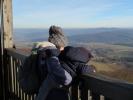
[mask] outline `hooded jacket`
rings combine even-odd
[[[74,75],[79,75],[86,74],[91,72],[95,72],[95,69],[94,68],[89,66],[90,65],[86,65],[86,64],[92,57],[91,52],[86,49],[82,47],[74,47],[68,46],[63,49],[65,50],[61,52],[59,56],[58,56],[61,63],[61,66],[65,69],[70,73],[72,77],[76,77],[72,74],[74,71]],[[69,91],[62,89],[53,89],[49,94],[46,100],[55,100],[55,97],[58,100],[69,100],[68,97],[69,99],[68,93],[69,95]],[[71,64],[71,66],[67,64],[67,63]]]
[[[45,58],[47,58],[47,66],[49,70],[49,72],[51,72],[53,78],[57,81],[62,84],[69,84],[72,76],[73,80],[75,77],[80,75],[85,74],[92,72],[96,71],[95,70],[95,69],[86,64],[92,57],[92,56],[89,50],[86,49],[82,47],[74,47],[68,46],[66,47],[65,47],[63,51],[60,54],[59,51],[56,49],[51,49],[43,50],[45,51],[41,53],[41,55],[45,55],[43,53],[47,53],[46,55],[49,55]],[[46,75],[43,75],[44,73],[47,73],[46,70],[42,70],[42,74],[42,75],[40,75],[44,77]],[[64,73],[63,69],[65,69],[71,76],[71,77],[68,75]],[[41,67],[41,69],[46,69],[46,67]],[[41,60],[42,59],[38,60],[41,61]],[[43,62],[46,60],[42,61]],[[41,65],[44,66],[46,65]],[[59,61],[58,59],[59,57]],[[41,70],[40,71],[41,73]]]
[[[93,57],[89,50],[85,49],[87,48],[81,47],[74,47],[68,46],[63,49],[65,50],[61,52],[59,56],[60,62],[62,62],[62,67],[68,71],[72,76],[73,77],[77,76],[75,75],[79,75],[86,74],[91,72],[95,72],[95,69],[92,67],[88,65],[87,64],[89,60]]]

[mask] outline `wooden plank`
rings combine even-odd
[[[71,89],[71,100],[78,100],[78,84],[74,84]]]
[[[9,92],[11,95],[12,91],[12,74],[11,70],[12,72],[11,67],[12,66],[11,63],[12,65],[11,61],[11,57],[9,56],[8,58],[9,64],[8,68],[9,72],[9,77],[8,75],[9,79]]]
[[[104,100],[112,100],[110,98],[106,97],[104,97]],[[113,100],[115,100],[114,98]]]
[[[90,95],[92,96],[92,100],[100,100],[100,95],[93,92],[92,91]]]
[[[83,82],[86,82],[82,80],[82,83],[80,85],[80,90],[81,96],[81,100],[88,100],[88,87],[87,89],[84,85],[86,84]]]
[[[89,74],[85,76],[84,75],[83,79],[85,82],[84,81],[85,85],[84,86],[89,89],[95,93],[100,95],[101,94],[106,97],[110,98],[112,100],[133,100],[133,84],[131,83],[130,83],[123,81],[109,78],[94,74]]]
[[[10,64],[11,70],[11,88],[12,86],[11,90],[13,91],[10,92],[14,92],[14,83],[13,72],[14,74],[13,65],[13,59],[14,58],[10,57],[10,61],[11,65]]]
[[[9,84],[8,79],[8,69],[9,65],[8,67],[9,64],[8,57],[6,53],[4,55],[4,81],[5,95],[5,100],[8,100],[9,96],[9,87],[8,82]]]
[[[2,27],[0,27],[0,65],[1,63],[0,70],[0,98],[3,100],[4,98],[3,83],[4,85],[3,80],[3,66],[4,68],[3,63],[3,40],[2,36],[3,38],[2,33]],[[2,19],[2,0],[0,0],[0,20]],[[2,23],[2,21],[0,21],[0,22]],[[1,26],[1,25],[0,24],[0,26]]]
[[[0,49],[0,65],[1,63],[0,68],[0,98],[3,100],[3,60],[2,49],[1,47]],[[1,46],[1,44],[0,42],[0,48]]]
[[[88,100],[88,89],[87,89],[83,87],[82,86],[81,93],[81,100]]]
[[[29,53],[26,53],[21,50],[15,49],[10,49],[12,48],[8,49],[5,50],[7,50],[7,54],[13,57],[22,61],[27,57],[29,56]]]
[[[14,75],[13,73],[14,77],[13,75],[14,79],[13,82],[14,80],[14,93],[17,94],[17,86],[16,73],[16,63],[14,57],[13,59],[13,65]]]
[[[20,86],[19,85],[18,83],[19,92],[19,96],[22,100],[22,95]],[[18,60],[19,67],[21,64],[21,60]]]
[[[0,68],[0,98],[3,100],[3,70],[2,72],[3,68],[3,64],[2,55],[0,53],[0,65],[1,63]],[[0,50],[0,52],[1,52],[1,51]]]
[[[15,59],[16,67],[16,86],[17,90],[16,88],[17,94],[18,98],[19,96],[19,86],[18,77],[18,73],[17,75],[18,71],[19,63],[18,59]]]
[[[10,62],[7,64],[7,68],[8,74],[7,72],[8,77],[7,75],[8,79],[8,88],[10,94],[11,91],[11,80],[12,82],[11,77],[11,69],[10,65],[11,67],[10,56],[7,56],[7,62]]]

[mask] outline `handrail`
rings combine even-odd
[[[88,73],[90,74],[86,74],[82,75],[83,79],[85,77],[89,77],[87,76],[91,77],[96,78],[94,79],[100,80],[104,82],[105,82],[105,81],[109,83],[118,84],[122,86],[124,85],[125,87],[125,85],[128,86],[132,86],[133,89],[133,83],[125,81],[126,80],[122,80],[111,77],[100,74],[92,73]]]
[[[93,99],[91,100],[100,100],[100,95],[101,95],[105,96],[105,100],[133,100],[133,83],[131,83],[117,79],[112,78],[105,76],[97,74],[86,74],[81,77],[81,81],[79,82],[81,82],[80,86],[82,86],[81,91],[80,89],[81,93],[81,100],[88,100],[88,90],[92,91],[91,92],[91,95]],[[29,53],[25,52],[21,50],[15,49],[8,49],[6,50],[8,55],[14,57],[12,58],[18,59],[22,61],[23,60],[27,57],[28,57]],[[73,99],[76,100],[78,99]]]
[[[111,99],[112,100],[133,100],[133,83],[130,83],[122,80],[116,79],[101,75],[95,74],[86,74],[88,75],[83,75],[82,78],[83,86],[96,94],[100,94],[106,96],[106,97]]]
[[[30,55],[29,54],[29,53],[23,51],[19,49],[18,49],[8,48],[10,49],[6,49],[8,55],[9,55],[17,59],[23,60]]]

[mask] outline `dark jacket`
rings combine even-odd
[[[63,69],[59,61],[57,56],[58,56],[60,52],[58,51],[60,50],[54,49],[49,49],[45,50],[46,49],[39,51],[38,56],[38,61],[39,75],[41,79],[40,80],[42,81],[46,79],[44,78],[48,75],[46,74],[50,74],[52,78],[53,79],[58,83],[63,85],[67,85],[71,83],[72,78],[68,72],[64,70],[64,67]]]
[[[92,56],[90,52],[86,49],[82,47],[73,47],[67,46],[69,47],[65,47],[64,51],[61,52],[59,56],[60,61],[63,68],[67,70],[72,76],[72,77],[76,77],[75,76],[76,73],[76,75],[86,74],[92,72],[94,72],[95,69],[86,64],[91,58]],[[47,100],[55,100],[55,97],[58,100],[68,100],[68,94],[69,94],[68,90],[58,89],[53,89],[49,94],[47,98]],[[75,74],[74,73],[72,72],[75,72]]]
[[[62,62],[63,66],[67,71],[71,73],[72,77],[75,77],[68,68],[70,67],[76,74],[77,75],[88,74],[86,73],[94,72],[95,70],[95,69],[88,65],[87,64],[89,60],[93,57],[89,50],[85,49],[87,48],[81,47],[75,47],[67,46],[69,47],[65,47],[64,51],[61,52],[59,56],[60,61]]]

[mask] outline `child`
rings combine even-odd
[[[32,52],[37,53],[37,52],[41,53],[38,55],[40,55],[38,60],[39,65],[39,69],[41,77],[42,83],[39,90],[38,94],[36,98],[36,100],[45,100],[47,96],[51,89],[52,90],[54,88],[59,88],[63,86],[64,85],[69,85],[71,83],[72,79],[71,75],[62,67],[61,66],[57,56],[59,55],[59,51],[56,49],[55,45],[49,42],[40,42],[36,43],[33,47]],[[47,72],[47,76],[46,73]],[[46,70],[47,68],[47,71]]]

